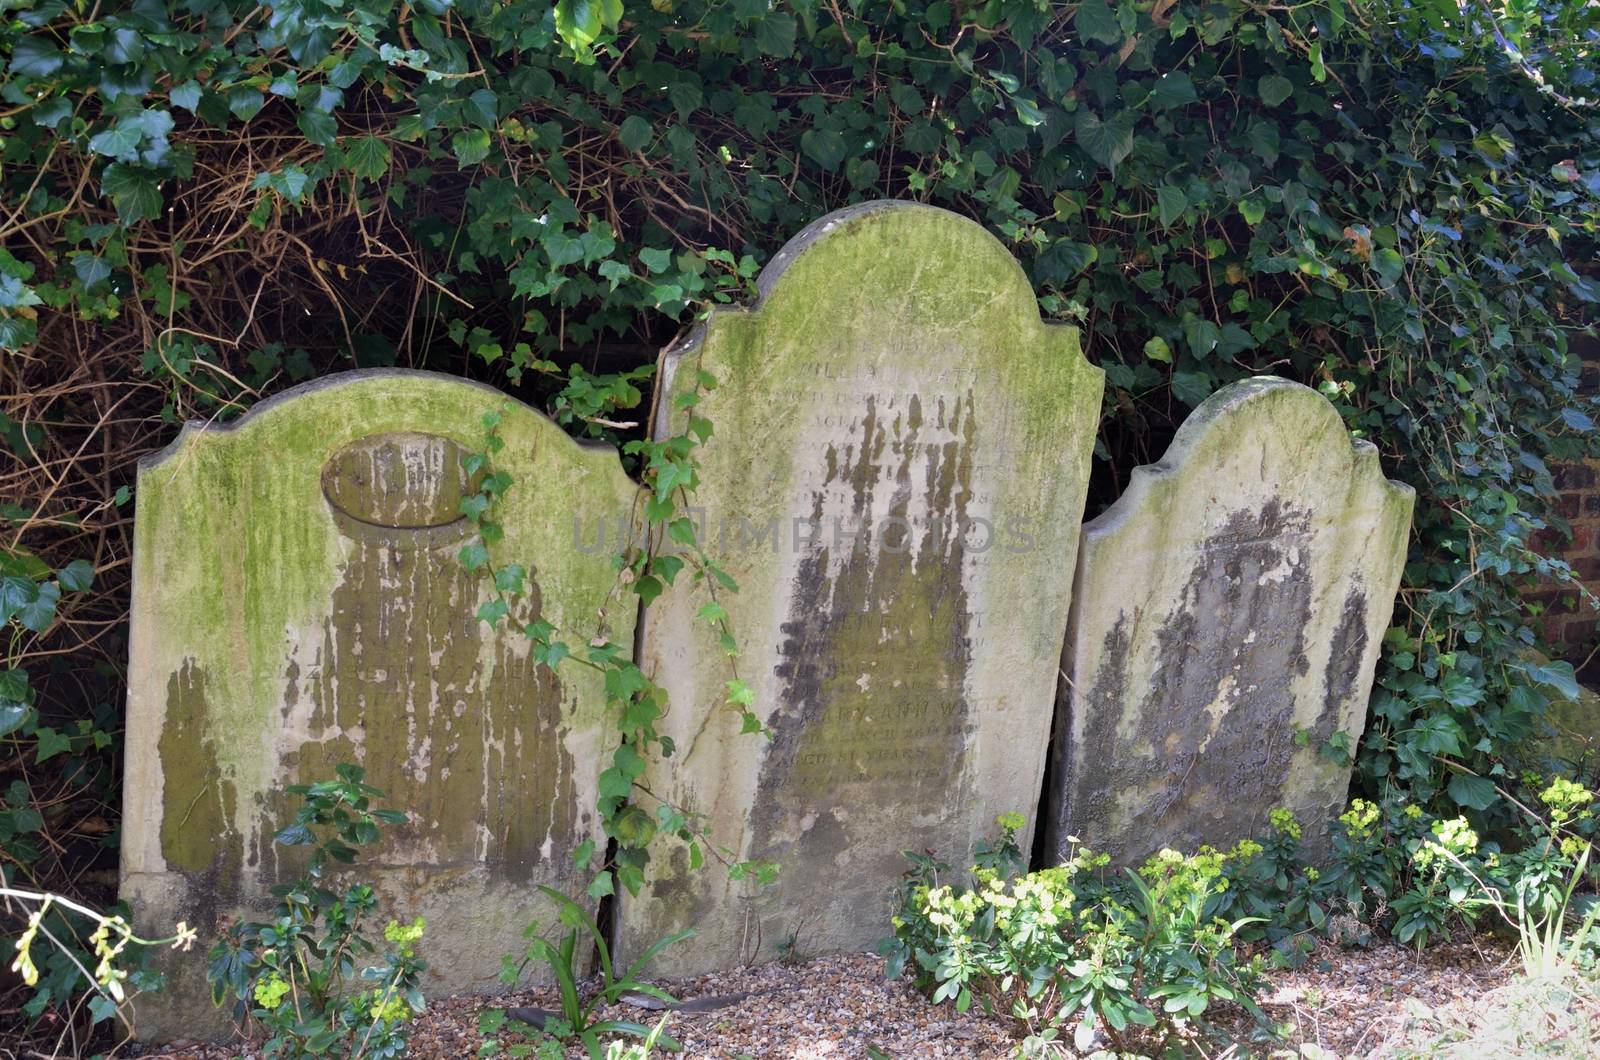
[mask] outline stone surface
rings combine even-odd
[[[696,614],[704,594],[671,591],[646,611],[642,658],[671,697],[663,729],[676,740],[677,754],[645,778],[654,792],[706,817],[711,835],[737,857],[778,861],[779,882],[759,892],[711,863],[694,873],[683,850],[658,849],[641,896],[622,899],[619,944],[630,955],[667,932],[694,927],[696,939],[661,955],[656,970],[683,974],[773,956],[790,940],[802,952],[869,947],[891,930],[887,894],[906,866],[902,850],[930,848],[959,863],[1005,811],[1031,814],[1039,794],[1070,578],[1102,388],[1102,374],[1082,357],[1075,329],[1044,325],[1027,278],[1003,245],[970,220],[921,205],[879,202],[829,215],[795,238],[762,274],[756,308],[716,313],[687,345],[664,356],[664,395],[689,394],[705,369],[718,381],[696,409],[714,423],[696,496],[709,549],[740,583],[738,593],[720,593],[742,650],[736,664],[772,737],[740,735],[738,717],[722,705],[731,662]]]
[[[1555,686],[1546,684],[1543,690],[1549,698],[1532,734],[1520,742],[1514,759],[1520,767],[1535,770],[1547,776],[1562,775],[1592,787],[1600,778],[1600,693],[1587,685],[1575,684],[1576,696],[1568,697]],[[1544,668],[1550,666],[1550,659],[1539,652],[1529,650],[1523,654],[1528,665]]]
[[[507,530],[495,560],[522,562],[532,574],[515,616],[525,622],[540,614],[582,642],[598,633],[615,581],[606,554],[575,546],[578,520],[628,511],[635,493],[613,450],[582,447],[539,414],[487,387],[423,372],[378,371],[334,376],[274,398],[226,427],[187,427],[174,445],[142,463],[138,481],[121,885],[140,922],[160,934],[181,918],[201,929],[203,948],[222,918],[271,908],[265,889],[291,867],[271,839],[294,805],[279,793],[288,784],[330,779],[341,760],[362,764],[387,805],[412,814],[363,860],[361,873],[381,890],[385,916],[426,916],[430,992],[488,989],[530,918],[550,919],[535,883],[581,891],[587,880],[572,866],[571,849],[598,834],[594,785],[608,753],[603,689],[586,669],[557,675],[532,663],[520,634],[493,634],[474,617],[487,585],[462,569],[456,554],[475,532],[457,509],[467,483],[461,458],[482,446],[482,415],[502,409],[505,446],[495,462],[516,479],[498,515]],[[173,964],[175,988],[140,1006],[141,1035],[189,1032],[211,1007],[203,982],[204,948]],[[609,635],[631,644],[633,611],[611,609]]]
[[[1349,436],[1336,410],[1316,391],[1285,380],[1257,377],[1222,389],[1190,414],[1160,463],[1135,470],[1126,494],[1083,529],[1056,730],[1048,849],[1065,859],[1071,835],[1127,865],[1167,846],[1187,850],[1265,834],[1269,811],[1283,805],[1296,811],[1314,854],[1328,820],[1343,809],[1350,771],[1322,749],[1338,733],[1353,753],[1360,736],[1382,634],[1390,620],[1407,549],[1414,491],[1384,478],[1374,446]]]

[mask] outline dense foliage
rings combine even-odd
[[[370,920],[378,906],[378,896],[366,882],[335,888],[335,870],[356,862],[360,848],[378,843],[383,825],[404,824],[406,812],[376,808],[373,801],[383,794],[364,782],[364,769],[341,763],[336,778],[287,789],[302,802],[293,820],[275,834],[276,844],[310,848],[302,875],[272,887],[277,904],[268,920],[233,924],[211,948],[207,973],[217,1004],[229,1003],[238,1024],[257,1032],[262,1056],[279,1060],[309,1060],[329,1056],[379,1060],[404,1055],[410,1019],[425,1008],[420,982],[427,965],[416,949],[426,927],[422,917],[406,925],[391,919],[383,931],[386,949],[373,938]]]
[[[110,866],[134,459],[169,440],[183,417],[227,417],[294,381],[352,366],[404,364],[484,378],[551,411],[574,432],[621,441],[636,436],[655,350],[710,302],[747,296],[754,268],[810,219],[849,202],[892,195],[940,204],[985,222],[1025,261],[1048,316],[1078,323],[1109,384],[1094,493],[1105,504],[1134,465],[1155,458],[1186,411],[1223,383],[1263,370],[1318,385],[1420,495],[1411,563],[1359,761],[1364,785],[1495,829],[1526,803],[1514,749],[1570,672],[1525,661],[1536,634],[1518,594],[1531,576],[1562,573],[1526,547],[1537,529],[1561,526],[1550,467],[1594,448],[1595,430],[1566,341],[1596,290],[1572,265],[1590,255],[1600,199],[1592,49],[1600,10],[1576,2],[1520,3],[1498,10],[1446,0],[1265,4],[1236,0],[931,0],[653,0],[285,2],[268,7],[222,0],[84,4],[22,0],[0,22],[0,494],[4,499],[0,728],[6,730],[0,860],[8,879],[83,890]]]

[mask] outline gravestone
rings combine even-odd
[[[1191,852],[1204,843],[1219,847],[1266,833],[1269,811],[1285,806],[1297,813],[1310,853],[1319,853],[1326,824],[1345,807],[1350,768],[1338,750],[1353,755],[1361,733],[1380,642],[1391,616],[1406,554],[1414,494],[1409,487],[1384,479],[1375,447],[1350,437],[1336,409],[1314,390],[1282,379],[1254,378],[1226,387],[1205,401],[1183,424],[1160,463],[1136,469],[1125,495],[1083,529],[1061,684],[1047,848],[1063,861],[1070,853],[1069,835],[1127,865],[1166,847]]]
[[[740,587],[719,594],[742,651],[733,663],[697,613],[705,592],[669,592],[645,611],[642,659],[671,699],[660,729],[676,742],[676,755],[649,768],[648,786],[671,804],[704,815],[710,835],[736,858],[779,862],[778,882],[764,889],[733,880],[713,861],[693,872],[685,849],[658,848],[641,895],[622,897],[619,945],[630,956],[669,932],[693,927],[694,941],[667,950],[654,964],[659,972],[687,973],[775,955],[786,941],[802,952],[866,948],[891,931],[887,895],[907,866],[901,851],[931,848],[960,862],[1003,812],[1031,813],[1039,794],[1070,577],[1102,387],[1102,373],[1082,358],[1075,329],[1043,324],[1029,280],[1002,244],[969,219],[921,205],[879,201],[825,216],[789,243],[763,272],[754,309],[717,312],[686,346],[664,355],[660,408],[677,410],[679,396],[700,393],[695,411],[713,422],[694,497],[703,541]],[[740,733],[740,717],[724,706],[727,680],[746,680],[771,738]],[[683,430],[684,413],[672,411],[667,433]]]
[[[529,568],[528,589],[512,610],[518,623],[542,616],[582,643],[601,632],[631,644],[634,613],[611,605],[614,576],[607,553],[575,547],[579,519],[628,512],[636,493],[613,450],[580,446],[546,418],[485,386],[422,372],[368,371],[333,376],[264,402],[233,424],[186,427],[177,441],[139,467],[133,579],[122,886],[140,924],[161,934],[180,918],[199,928],[205,946],[227,916],[268,912],[267,888],[299,862],[272,838],[297,806],[283,786],[332,779],[338,762],[356,762],[385,796],[378,804],[411,814],[364,855],[358,870],[380,892],[382,916],[425,916],[429,992],[493,989],[502,953],[513,950],[530,918],[551,919],[537,883],[581,893],[588,880],[569,855],[584,839],[605,843],[594,814],[597,776],[609,752],[599,676],[577,667],[558,675],[530,660],[526,639],[504,627],[496,635],[474,617],[491,588],[457,560],[476,530],[459,512],[463,492],[475,491],[462,459],[483,446],[483,415],[500,410],[505,446],[494,462],[516,480],[496,514],[506,530],[493,555]],[[140,1033],[154,1038],[189,1032],[210,1008],[203,951],[172,962],[175,987],[140,1004]]]

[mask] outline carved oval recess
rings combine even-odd
[[[461,499],[475,489],[462,464],[467,452],[454,441],[439,436],[412,432],[391,432],[366,436],[346,445],[331,456],[323,469],[322,486],[325,498],[337,514],[342,527],[353,536],[371,536],[362,532],[368,528],[387,538],[396,531],[427,531],[428,538],[449,527],[469,526],[460,510]]]

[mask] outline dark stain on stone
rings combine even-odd
[[[934,433],[921,397],[910,395],[903,411],[890,414],[878,397],[869,397],[855,439],[828,447],[824,482],[812,493],[810,510],[821,531],[801,561],[779,652],[780,703],[769,721],[773,736],[759,779],[760,797],[752,810],[753,856],[781,863],[780,881],[760,898],[767,915],[761,934],[772,942],[821,919],[827,909],[847,911],[857,920],[885,908],[885,891],[904,869],[903,850],[941,845],[949,823],[918,826],[914,819],[949,822],[964,799],[964,750],[970,726],[965,684],[972,653],[969,606],[962,584],[975,426],[971,393],[938,403]],[[849,498],[837,542],[824,498]],[[873,522],[874,508],[886,508],[887,518]],[[874,504],[879,492],[888,490],[887,504]]]
[[[1069,690],[1064,687],[1058,701],[1052,757],[1062,771],[1057,783],[1047,787],[1046,807],[1051,834],[1047,844],[1058,865],[1072,855],[1067,837],[1083,826],[1090,809],[1073,805],[1070,793],[1094,791],[1089,785],[1108,782],[1107,770],[1081,769],[1072,752],[1076,742],[1089,749],[1108,749],[1116,747],[1116,730],[1127,695],[1128,659],[1130,647],[1129,616],[1123,612],[1105,636],[1093,685],[1082,707],[1084,729],[1081,736],[1074,737],[1077,714]],[[1063,672],[1071,673],[1070,661],[1064,659]]]
[[[1122,864],[1135,864],[1164,845],[1191,851],[1206,843],[1219,846],[1263,832],[1269,811],[1278,806],[1295,751],[1293,679],[1309,670],[1304,641],[1313,596],[1307,547],[1311,514],[1274,500],[1258,511],[1238,510],[1200,549],[1178,608],[1154,632],[1160,656],[1151,690],[1132,734],[1116,731],[1127,713],[1126,669],[1132,633],[1119,622],[1105,638],[1104,659],[1084,703],[1089,718],[1082,745],[1072,757],[1079,774],[1067,780],[1079,803],[1065,808],[1070,830],[1089,844],[1110,831],[1107,822],[1119,793],[1131,787],[1154,793],[1145,805],[1135,809],[1117,835],[1124,849],[1108,851]],[[1214,723],[1209,707],[1220,702],[1226,713]]]
[[[1361,672],[1361,663],[1368,645],[1366,596],[1360,586],[1352,586],[1348,592],[1341,611],[1340,620],[1334,633],[1324,681],[1329,707],[1325,718],[1328,730],[1322,737],[1323,742],[1330,738],[1338,722],[1338,707],[1347,701]]]
[[[233,826],[237,795],[232,779],[224,776],[218,763],[204,671],[188,660],[169,679],[166,716],[158,744],[164,783],[161,841],[162,854],[169,867],[194,875],[199,885],[192,890],[204,907],[193,910],[191,924],[215,925],[219,903],[236,895],[243,842]]]
[[[459,476],[459,457],[413,463],[405,476],[386,464],[407,455],[407,446],[385,444],[383,437],[359,441],[331,459],[325,481],[331,507],[350,506],[339,523],[350,549],[319,645],[305,645],[291,662],[283,715],[286,726],[301,718],[305,738],[284,754],[280,771],[286,784],[330,779],[341,761],[364,765],[367,781],[385,793],[379,805],[408,811],[409,823],[389,830],[370,862],[404,868],[457,869],[484,863],[495,877],[523,883],[533,880],[546,836],[554,836],[555,857],[563,859],[578,826],[573,762],[564,744],[564,694],[553,671],[512,650],[513,636],[495,636],[475,616],[480,583],[456,558],[472,527],[463,520],[440,524],[440,497],[458,488],[417,473]],[[261,803],[258,858],[278,876],[294,870],[296,852],[272,846],[272,835],[293,814],[294,802],[275,791]],[[539,617],[542,590],[532,574],[511,620],[518,625]],[[370,489],[417,489],[419,501],[363,496],[355,489],[358,472]],[[403,525],[387,526],[367,521],[386,512]]]

